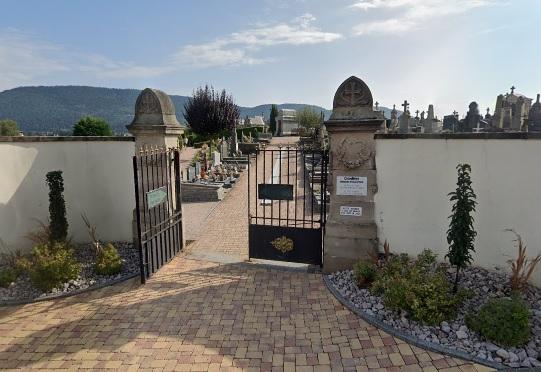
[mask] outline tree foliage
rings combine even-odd
[[[2,119],[4,120],[0,120],[0,136],[18,136],[19,134],[19,130],[17,124],[14,120],[6,119]]]
[[[277,105],[273,104],[271,106],[270,112],[269,129],[271,133],[275,133],[276,129],[276,118],[278,115],[278,109]]]
[[[450,200],[453,204],[450,219],[450,225],[447,234],[447,241],[449,245],[449,250],[446,256],[451,264],[456,267],[456,274],[454,286],[454,293],[458,290],[459,272],[473,261],[472,252],[475,251],[474,244],[475,238],[477,234],[473,227],[474,219],[472,214],[476,209],[476,196],[473,190],[470,176],[471,168],[469,164],[460,164],[457,166],[458,176],[456,191],[449,193]]]
[[[239,118],[240,114],[240,109],[234,102],[233,97],[224,90],[219,92],[205,84],[205,87],[200,87],[194,91],[193,96],[184,104],[185,118],[193,132],[202,135],[222,135],[232,129]]]
[[[50,221],[49,230],[49,237],[51,242],[61,242],[66,241],[68,229],[68,224],[66,216],[66,208],[63,194],[64,190],[64,185],[62,171],[51,171],[46,174],[46,181],[49,188],[49,217]]]
[[[320,127],[321,123],[321,114],[315,110],[309,107],[305,107],[297,112],[297,119],[300,126],[309,129],[316,128]]]
[[[112,136],[113,134],[111,128],[107,122],[103,119],[89,116],[87,116],[80,119],[78,123],[74,125],[73,132],[73,136]]]

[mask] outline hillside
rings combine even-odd
[[[38,87],[22,87],[0,92],[0,119],[7,118],[15,120],[19,125],[20,129],[25,133],[70,132],[74,124],[83,116],[88,115],[101,117],[110,123],[116,133],[126,133],[125,125],[129,124],[133,117],[135,101],[140,91],[135,89],[120,89],[77,86],[40,86]],[[271,104],[265,104],[253,107],[241,107],[241,118],[248,116],[263,115],[268,118],[270,111]],[[183,107],[188,97],[184,96],[170,95],[176,107],[178,120],[183,123]],[[277,106],[280,108],[293,109],[301,109],[308,105],[284,103]],[[318,106],[309,105],[317,111],[324,110],[326,118],[330,115],[330,111]],[[390,116],[388,109],[384,108],[386,116]]]

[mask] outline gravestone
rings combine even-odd
[[[195,177],[197,178],[201,177],[201,164],[200,162],[196,162],[195,165]]]
[[[212,153],[212,166],[214,167],[222,164],[221,163],[220,153],[216,151],[215,151],[213,152]]]
[[[192,166],[191,165],[188,169],[188,182],[193,182],[195,180],[196,176],[196,168]]]
[[[398,120],[398,132],[404,134],[409,133],[410,129],[410,114],[408,108],[409,104],[406,99],[402,105],[404,109],[403,113]]]
[[[325,236],[324,271],[329,272],[349,268],[360,259],[369,259],[377,250],[377,231],[374,214],[374,195],[377,190],[376,178],[374,133],[381,128],[385,120],[381,111],[374,111],[372,95],[367,85],[359,78],[352,76],[341,84],[334,97],[332,116],[324,124],[329,134],[331,152],[330,157],[328,185],[330,193],[330,204]]]

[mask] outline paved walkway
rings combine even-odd
[[[214,371],[218,370],[267,371],[484,371],[485,367],[470,364],[411,346],[369,325],[341,305],[327,290],[320,275],[271,269],[248,263],[219,264],[210,261],[219,256],[229,257],[231,262],[244,260],[247,256],[247,229],[246,176],[200,225],[199,238],[185,252],[164,267],[142,287],[136,279],[115,286],[60,300],[49,301],[23,306],[0,308],[0,368],[11,369],[120,370],[187,371]]]

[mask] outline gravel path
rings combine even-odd
[[[331,282],[341,295],[350,300],[358,309],[367,314],[373,316],[403,333],[431,343],[462,351],[485,360],[504,364],[513,368],[524,367],[541,367],[541,289],[530,286],[523,297],[532,309],[532,338],[528,344],[518,348],[504,348],[486,341],[478,334],[468,329],[464,320],[466,314],[477,309],[490,298],[499,297],[505,297],[509,294],[508,278],[505,274],[498,272],[492,272],[479,268],[473,267],[465,270],[460,285],[473,291],[473,296],[462,305],[456,319],[447,322],[443,322],[438,326],[424,326],[407,318],[405,314],[398,314],[385,309],[382,298],[371,294],[368,289],[359,289],[355,283],[352,270],[348,270],[334,273],[328,276]],[[447,272],[451,279],[452,272]]]
[[[0,303],[10,301],[22,301],[81,290],[94,286],[101,286],[108,282],[112,282],[139,272],[139,260],[137,252],[131,243],[123,242],[114,242],[113,244],[117,249],[123,260],[123,265],[122,270],[118,275],[107,276],[97,275],[93,269],[94,259],[93,248],[91,244],[86,244],[78,245],[75,251],[76,258],[81,264],[82,270],[78,278],[69,282],[64,284],[61,288],[54,289],[50,292],[43,292],[33,287],[28,276],[23,274],[7,288],[0,288]]]

